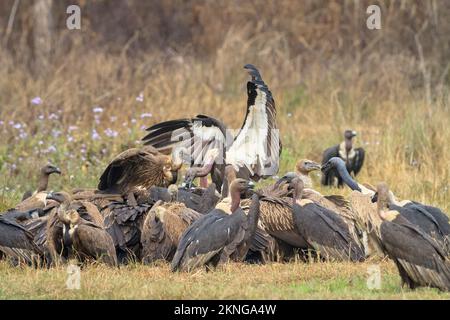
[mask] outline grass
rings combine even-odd
[[[86,266],[81,272],[81,286],[79,290],[70,290],[66,288],[67,273],[65,268],[35,270],[27,267],[14,269],[4,262],[0,264],[0,299],[221,299],[390,299],[450,299],[450,293],[443,293],[436,289],[422,288],[414,291],[400,287],[400,280],[395,267],[391,262],[379,261],[353,264],[349,263],[316,263],[312,264],[296,263],[263,265],[230,264],[214,272],[198,271],[190,274],[182,273],[171,273],[168,264],[159,264],[155,266],[131,265],[113,269],[97,265]],[[377,290],[369,290],[366,285],[368,265],[379,264],[381,271],[381,288]]]

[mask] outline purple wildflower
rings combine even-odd
[[[38,95],[36,98],[35,96],[32,100],[31,98],[31,103],[34,105],[39,105],[43,103],[43,101]]]

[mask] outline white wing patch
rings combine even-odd
[[[266,110],[266,93],[257,89],[257,95],[255,101],[255,105],[249,107],[249,112],[245,123],[231,147],[226,154],[227,163],[232,165],[236,171],[240,169],[238,168],[246,167],[252,175],[257,171],[262,171],[265,163],[269,160],[267,154],[268,140],[267,142],[268,132],[268,116]]]

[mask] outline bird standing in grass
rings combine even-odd
[[[347,170],[351,174],[355,176],[359,173],[363,165],[365,156],[365,152],[363,148],[354,148],[353,144],[353,140],[356,135],[356,131],[350,130],[346,130],[344,133],[344,141],[337,145],[331,147],[325,150],[323,154],[322,165],[328,162],[331,158],[335,157],[339,157],[345,162]],[[337,174],[336,170],[330,170],[325,173],[323,173],[321,181],[322,185],[331,186],[335,184],[335,180],[337,180],[337,186],[342,188],[343,184],[342,178]]]

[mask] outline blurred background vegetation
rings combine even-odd
[[[242,68],[245,63],[253,63],[260,69],[275,98],[284,148],[281,171],[291,170],[296,160],[304,157],[319,161],[325,148],[341,141],[343,131],[349,127],[359,132],[357,143],[367,149],[367,161],[359,178],[360,182],[388,181],[398,196],[436,204],[449,211],[450,146],[450,89],[450,7],[445,0],[408,0],[376,1],[324,0],[280,1],[136,0],[54,0],[1,0],[0,8],[0,202],[5,207],[12,205],[25,190],[35,188],[37,168],[49,161],[61,167],[65,174],[52,180],[52,188],[94,187],[106,163],[117,153],[134,145],[144,134],[144,128],[159,121],[204,113],[221,119],[232,128],[239,128],[245,113],[247,75]],[[382,30],[370,30],[366,27],[367,7],[375,3],[381,7]],[[81,8],[81,30],[67,30],[66,7],[77,3]]]

